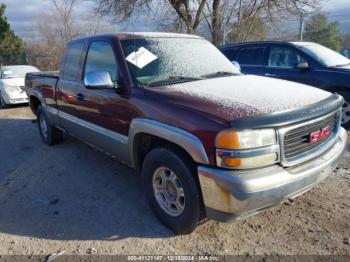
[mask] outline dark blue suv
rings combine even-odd
[[[224,55],[232,62],[237,62],[240,64],[242,73],[247,74],[251,74],[279,78],[311,85],[331,92],[335,92],[343,96],[345,99],[343,119],[343,123],[348,129],[350,126],[350,60],[336,52],[321,45],[315,43],[305,42],[295,42],[265,41],[263,42],[250,42],[223,46],[219,48]]]

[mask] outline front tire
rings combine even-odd
[[[43,109],[41,105],[39,105],[37,109],[37,121],[40,134],[41,137],[43,142],[49,146],[54,145],[60,143],[63,139],[63,135],[62,131],[51,125],[48,118],[46,111]]]
[[[201,202],[200,191],[196,182],[194,170],[181,154],[175,150],[165,147],[160,147],[154,149],[148,153],[143,163],[142,172],[143,187],[149,204],[151,208],[159,220],[177,234],[187,234],[192,232],[196,227],[201,217],[201,210],[202,206]]]

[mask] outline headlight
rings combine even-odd
[[[10,92],[17,92],[22,90],[19,88],[19,87],[11,85],[5,85],[4,87],[5,91],[12,93]]]
[[[219,133],[216,138],[216,157],[217,165],[221,167],[243,169],[260,167],[270,165],[276,163],[279,157],[279,148],[277,141],[276,131],[273,129],[259,129],[238,131],[233,129],[225,130]]]
[[[266,129],[248,130],[238,131],[231,129],[225,130],[219,133],[216,138],[216,147],[220,148],[229,149],[244,149],[255,148],[265,146],[272,145],[276,143],[276,133],[274,129]]]

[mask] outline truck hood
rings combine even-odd
[[[330,96],[330,93],[313,87],[293,82],[251,75],[243,75],[241,76],[223,77],[196,81],[156,88],[151,93],[155,92],[155,98],[164,101],[186,107],[221,119],[225,121],[230,121],[245,117],[276,112],[304,107],[318,102]]]
[[[16,86],[23,86],[25,85],[24,78],[10,78],[6,79],[2,79],[0,80],[4,83],[3,84],[7,85]]]

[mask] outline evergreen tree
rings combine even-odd
[[[319,13],[311,17],[310,22],[306,23],[304,39],[307,41],[317,42],[318,43],[332,49],[336,51],[340,51],[342,44],[342,40],[339,34],[339,22],[337,21],[333,22],[329,22],[326,15],[322,13]]]
[[[25,57],[24,44],[21,38],[15,35],[13,31],[12,31],[5,15],[6,6],[2,3],[0,6],[0,63],[3,65],[17,64],[21,64],[25,63]]]

